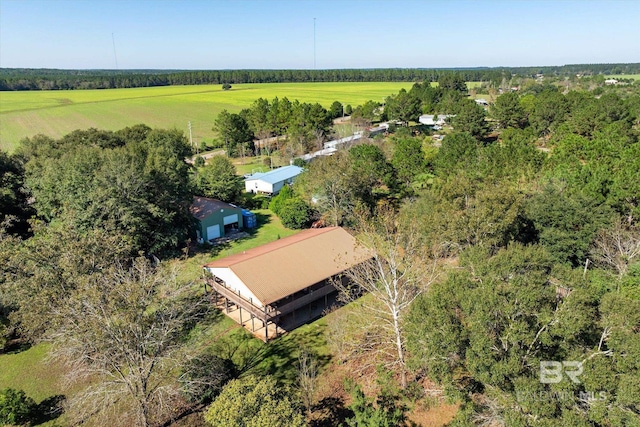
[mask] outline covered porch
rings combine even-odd
[[[244,297],[241,293],[230,288],[221,278],[211,275],[205,279],[205,289],[208,293],[213,304],[236,322],[258,338],[266,342],[324,315],[327,309],[338,304],[338,292],[332,283],[334,279],[342,280],[338,277],[329,279],[316,283],[277,301],[264,305],[250,298]]]

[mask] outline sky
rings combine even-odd
[[[640,0],[549,0],[545,1],[431,0],[245,0],[0,0],[0,68],[117,69],[277,69],[388,68],[426,68],[558,65],[585,63],[640,63]]]

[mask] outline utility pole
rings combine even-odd
[[[315,17],[313,18],[314,22],[314,36],[313,40],[314,46],[314,72],[316,69],[316,19]]]
[[[114,56],[116,70],[118,70],[118,65],[116,51],[115,41],[114,37],[114,33],[112,31],[112,41]]]
[[[190,122],[189,120],[188,125],[189,135],[190,145],[193,150],[192,128],[191,120]]]

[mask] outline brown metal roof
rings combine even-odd
[[[338,227],[306,230],[294,235],[227,257],[208,263],[205,267],[230,268],[255,296],[265,305],[269,304],[335,275],[369,258],[365,249],[358,246],[355,238],[342,228]]]
[[[192,215],[199,220],[202,220],[212,214],[223,209],[241,209],[233,205],[223,202],[219,200],[205,197],[198,196],[194,196],[192,204],[189,209]]]

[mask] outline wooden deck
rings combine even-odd
[[[271,306],[261,307],[226,286],[222,280],[210,278],[207,281],[212,303],[224,313],[251,333],[258,338],[266,342],[322,316],[329,307],[338,304],[336,298],[338,293],[331,283],[318,283],[306,292],[300,292]]]

